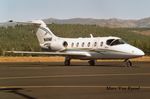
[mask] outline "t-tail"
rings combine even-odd
[[[52,32],[42,20],[35,20],[30,22],[34,24],[39,24],[40,25],[36,33],[36,35],[41,47],[43,48],[47,48],[47,46],[51,46],[47,44],[50,44],[55,38],[56,40],[57,36],[55,36]]]
[[[34,24],[39,24],[40,25],[36,33],[37,38],[40,44],[40,46],[43,50],[48,51],[61,51],[65,50],[67,45],[68,45],[68,43],[59,37],[55,36],[52,32],[42,20],[37,20],[30,22]]]

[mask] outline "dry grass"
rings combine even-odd
[[[149,36],[150,36],[150,30],[147,30],[143,31],[140,32],[138,31],[132,31],[135,33],[144,35]]]
[[[145,56],[143,57],[132,59],[132,61],[145,61],[150,62],[150,56]]]
[[[62,61],[65,59],[62,57],[0,57],[0,62],[57,62]]]
[[[0,62],[63,62],[64,61],[64,57],[0,57]],[[134,61],[147,61],[148,62],[149,61],[150,63],[150,56],[144,56],[144,57],[133,59],[131,60]],[[115,61],[113,60],[98,60],[101,61]]]

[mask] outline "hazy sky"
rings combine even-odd
[[[137,18],[136,19],[147,17],[150,17],[150,0],[0,0],[0,21],[7,21],[10,19],[12,19],[17,21],[30,20],[37,19],[50,18],[50,17],[62,19],[70,18],[74,18],[78,17],[83,18],[99,18],[97,19],[106,18],[104,19],[112,18],[131,19]]]

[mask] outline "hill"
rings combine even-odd
[[[137,20],[130,20],[132,19],[126,20],[114,18],[112,19],[100,19],[84,18],[80,18],[64,19],[58,19],[52,18],[44,19],[44,21],[48,24],[54,23],[57,24],[81,24],[85,25],[83,24],[93,25],[97,25],[103,27],[111,27],[116,28],[120,27],[129,28],[146,28],[150,27],[150,16],[149,18],[145,18]]]
[[[102,27],[103,27],[120,28],[118,27],[123,28],[150,28],[150,17],[147,18],[139,19],[140,20],[131,19],[127,20],[115,18],[109,19],[101,19],[85,18],[80,18],[64,19],[57,19],[53,18],[43,19],[43,21],[47,24],[53,24],[51,23],[60,24],[75,24],[90,25],[96,25]],[[18,24],[20,25],[22,23],[18,23],[12,20],[10,20],[10,21],[2,23],[0,23],[0,27],[3,27],[14,26]]]

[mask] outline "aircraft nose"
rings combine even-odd
[[[137,48],[133,51],[135,53],[133,54],[140,57],[145,55],[145,53],[141,50]]]

